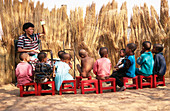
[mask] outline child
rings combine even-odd
[[[21,85],[26,85],[24,84],[29,83],[33,81],[33,77],[32,79],[33,75],[32,70],[32,66],[28,63],[30,59],[28,58],[30,58],[28,54],[26,53],[20,53],[19,57],[21,61],[17,66],[16,68],[16,72],[17,82],[18,82],[17,87],[19,87]],[[27,89],[28,91],[28,86]]]
[[[156,74],[161,76],[165,75],[166,69],[166,64],[165,59],[162,52],[163,50],[163,46],[160,44],[155,44],[153,47],[152,52],[155,53],[154,58],[154,65],[153,74]]]
[[[125,77],[132,77],[132,78],[136,76],[135,73],[135,59],[134,52],[136,49],[136,45],[134,43],[131,43],[127,44],[125,51],[127,56],[126,57],[124,61],[124,64],[122,68],[117,69],[117,71],[112,73],[113,74],[109,77],[114,77],[116,80],[116,86],[117,84],[120,88],[119,91],[122,91],[126,89],[126,88],[123,84],[123,83],[120,79],[120,78]]]
[[[101,57],[100,59],[96,60],[96,62],[95,62],[93,67],[93,71],[96,76],[97,80],[98,79],[104,80],[109,78],[111,67],[111,63],[109,59],[108,58],[108,48],[104,47],[101,47],[99,51],[99,53]]]
[[[124,61],[126,54],[125,53],[125,49],[121,49],[120,52],[120,56],[121,58],[119,60],[117,64],[114,68],[122,68],[123,66]]]
[[[60,89],[60,85],[61,86],[63,81],[66,80],[73,80],[73,77],[69,74],[69,70],[72,68],[72,64],[70,63],[71,59],[71,58],[70,54],[66,53],[63,53],[61,56],[62,60],[61,58],[61,61],[54,65],[53,72],[54,74],[55,72],[55,86],[57,91],[61,90]]]
[[[137,63],[137,64],[141,65],[140,68],[136,68],[136,74],[138,75],[149,76],[153,74],[153,69],[154,63],[153,56],[150,50],[151,46],[151,43],[148,41],[146,41],[142,43],[143,48],[142,46],[141,56],[139,58],[138,56]]]
[[[88,53],[83,49],[82,48],[79,52],[79,56],[81,57],[81,66],[78,64],[77,63],[77,68],[79,72],[82,77],[89,77],[90,75],[91,70],[93,69],[94,59],[88,56]]]
[[[52,76],[52,69],[50,65],[48,64],[47,63],[47,54],[43,52],[42,52],[38,54],[39,63],[36,63],[35,70],[35,78],[36,82],[41,83],[47,82]],[[50,87],[46,86],[44,86],[48,88]]]

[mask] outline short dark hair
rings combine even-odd
[[[144,41],[142,44],[142,45],[146,50],[150,50],[151,48],[151,42],[149,41]]]
[[[122,53],[125,53],[125,49],[124,49],[119,50],[124,52]]]
[[[63,60],[71,60],[71,55],[67,53],[62,53],[62,55],[61,55]]]
[[[44,60],[42,59],[44,59],[48,56],[47,55],[45,52],[41,52],[38,54],[38,58],[40,62]]]
[[[132,50],[133,53],[135,51],[137,47],[136,44],[132,43],[128,43],[130,44],[127,44],[127,47]]]
[[[29,23],[25,23],[23,26],[23,30],[25,33],[25,29],[29,29],[27,28],[32,27],[34,28],[34,25],[32,23],[28,22]]]
[[[62,51],[60,51],[58,52],[58,56],[61,60],[62,58],[62,54],[66,52]]]
[[[101,57],[103,57],[108,54],[108,48],[106,47],[102,47],[99,49],[99,53]]]
[[[158,52],[162,52],[164,47],[163,48],[162,44],[155,44],[154,47],[155,47],[157,52],[160,53]]]
[[[26,56],[29,56],[27,53],[23,52],[19,54],[19,59],[22,61],[28,57]]]

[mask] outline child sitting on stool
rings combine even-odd
[[[148,41],[146,41],[142,43],[143,48],[142,46],[141,56],[139,58],[138,56],[137,63],[138,64],[140,65],[140,68],[136,68],[136,73],[135,71],[136,75],[138,75],[149,76],[153,74],[153,69],[154,63],[153,56],[150,50],[151,48],[151,43]]]
[[[39,63],[36,63],[35,70],[35,81],[38,83],[43,83],[49,81],[52,77],[52,71],[53,71],[51,67],[47,62],[47,54],[43,52],[42,52],[38,54]],[[47,89],[51,88],[47,85],[42,86],[45,87],[42,89]]]
[[[122,68],[117,69],[117,71],[113,71],[112,75],[109,77],[112,77],[116,79],[116,86],[117,84],[120,88],[119,91],[122,91],[126,89],[126,88],[123,84],[123,83],[120,79],[123,77],[130,77],[132,78],[136,76],[135,73],[135,59],[134,52],[136,49],[136,45],[134,43],[131,43],[127,44],[125,51],[127,56],[125,57],[124,64]]]
[[[101,57],[100,59],[96,60],[96,62],[95,62],[93,67],[93,71],[96,76],[97,79],[102,80],[108,79],[110,74],[111,66],[111,62],[108,58],[108,48],[104,47],[101,47],[99,51],[99,53]]]
[[[70,63],[71,59],[71,55],[67,53],[63,53],[61,56],[61,61],[54,65],[53,70],[54,75],[55,73],[55,86],[57,91],[61,90],[60,89],[60,85],[61,86],[63,81],[66,80],[73,80],[73,77],[69,74],[69,70],[72,68],[72,64]]]
[[[162,52],[163,50],[163,46],[160,44],[156,44],[153,46],[152,53],[155,53],[154,58],[154,65],[153,74],[155,74],[161,76],[165,75],[166,69],[166,64],[165,59]]]
[[[28,58],[30,58],[28,54],[26,53],[20,53],[19,57],[21,61],[17,66],[16,69],[16,74],[15,72],[17,79],[17,87],[19,87],[21,85],[26,85],[24,84],[29,83],[33,81],[33,79],[32,66],[28,63],[30,59]],[[28,90],[28,85],[26,88],[27,92]]]

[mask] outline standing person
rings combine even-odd
[[[137,63],[138,64],[140,65],[140,68],[136,68],[136,74],[138,75],[149,76],[153,74],[154,61],[153,56],[150,50],[151,48],[151,43],[148,41],[144,41],[142,44],[143,48],[142,46],[141,56],[139,58],[138,56]]]
[[[101,57],[100,59],[96,60],[96,62],[95,62],[93,67],[93,71],[96,76],[97,80],[98,79],[104,80],[109,78],[111,67],[111,62],[108,58],[108,48],[104,47],[101,47],[99,51],[99,53]]]
[[[38,40],[40,36],[45,35],[44,23],[40,25],[42,25],[43,32],[41,33],[34,34],[34,25],[32,23],[28,22],[29,23],[25,23],[23,26],[23,30],[25,33],[18,38],[18,45],[17,43],[18,52],[25,52],[29,54],[31,58],[30,57],[31,61],[33,61],[37,58],[37,54],[41,51],[38,50]]]
[[[17,66],[15,72],[17,79],[17,87],[19,87],[21,85],[26,85],[24,84],[29,83],[33,81],[33,79],[32,66],[28,63],[30,59],[29,60],[29,55],[26,53],[20,53],[19,57],[21,61]],[[28,90],[28,86],[26,89]]]
[[[116,86],[117,84],[120,88],[119,91],[122,91],[126,89],[126,88],[123,84],[123,83],[120,79],[123,77],[130,77],[132,78],[136,76],[135,73],[135,57],[134,52],[136,49],[136,45],[134,43],[130,43],[128,44],[127,45],[125,51],[126,52],[126,56],[124,62],[124,64],[122,68],[118,68],[117,71],[113,71],[112,75],[109,77],[112,77],[116,79]]]
[[[163,50],[163,46],[160,44],[156,44],[153,46],[152,53],[156,54],[154,56],[154,63],[153,74],[155,74],[161,76],[165,75],[166,69],[166,62],[162,52]]]
[[[84,49],[80,49],[79,54],[79,55],[81,58],[81,67],[78,63],[77,66],[77,68],[80,74],[80,76],[85,77],[89,77],[90,75],[91,70],[93,69],[94,59],[88,56],[88,54]]]

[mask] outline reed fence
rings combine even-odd
[[[133,10],[133,14],[131,17],[130,27],[128,27],[128,22],[127,9],[126,2],[123,3],[120,9],[118,9],[118,3],[114,0],[112,2],[102,6],[99,14],[96,14],[95,3],[93,3],[89,6],[86,7],[86,13],[84,18],[83,15],[83,9],[79,7],[74,10],[70,10],[70,16],[67,15],[67,6],[61,6],[61,8],[54,8],[50,11],[46,8],[44,8],[44,4],[40,4],[38,1],[34,8],[34,2],[30,0],[22,0],[22,3],[18,0],[0,0],[0,16],[3,30],[4,34],[0,43],[0,83],[9,83],[15,80],[15,60],[14,39],[18,39],[18,38],[23,32],[22,27],[25,22],[32,22],[35,26],[35,33],[42,32],[42,30],[39,22],[42,19],[46,21],[45,27],[47,32],[45,36],[41,38],[42,42],[42,49],[52,49],[55,58],[57,56],[57,52],[63,49],[63,41],[65,41],[64,44],[65,48],[75,48],[76,52],[76,63],[79,63],[80,59],[78,55],[78,50],[82,48],[86,49],[91,57],[97,59],[99,58],[98,51],[100,47],[105,46],[109,48],[109,58],[114,66],[118,60],[118,52],[121,48],[125,48],[126,44],[130,42],[133,42],[137,44],[138,48],[136,52],[136,57],[138,57],[141,49],[141,43],[145,40],[150,40],[152,44],[159,43],[163,44],[165,48],[164,53],[167,65],[166,77],[170,77],[169,67],[170,65],[169,51],[170,43],[170,22],[168,0],[161,0],[160,15],[158,15],[153,6],[150,7],[150,13],[148,7],[145,3],[144,6],[134,6]],[[130,35],[131,36],[127,37],[128,30],[130,30]],[[73,55],[73,51],[69,53]],[[76,76],[78,73],[76,70]]]

